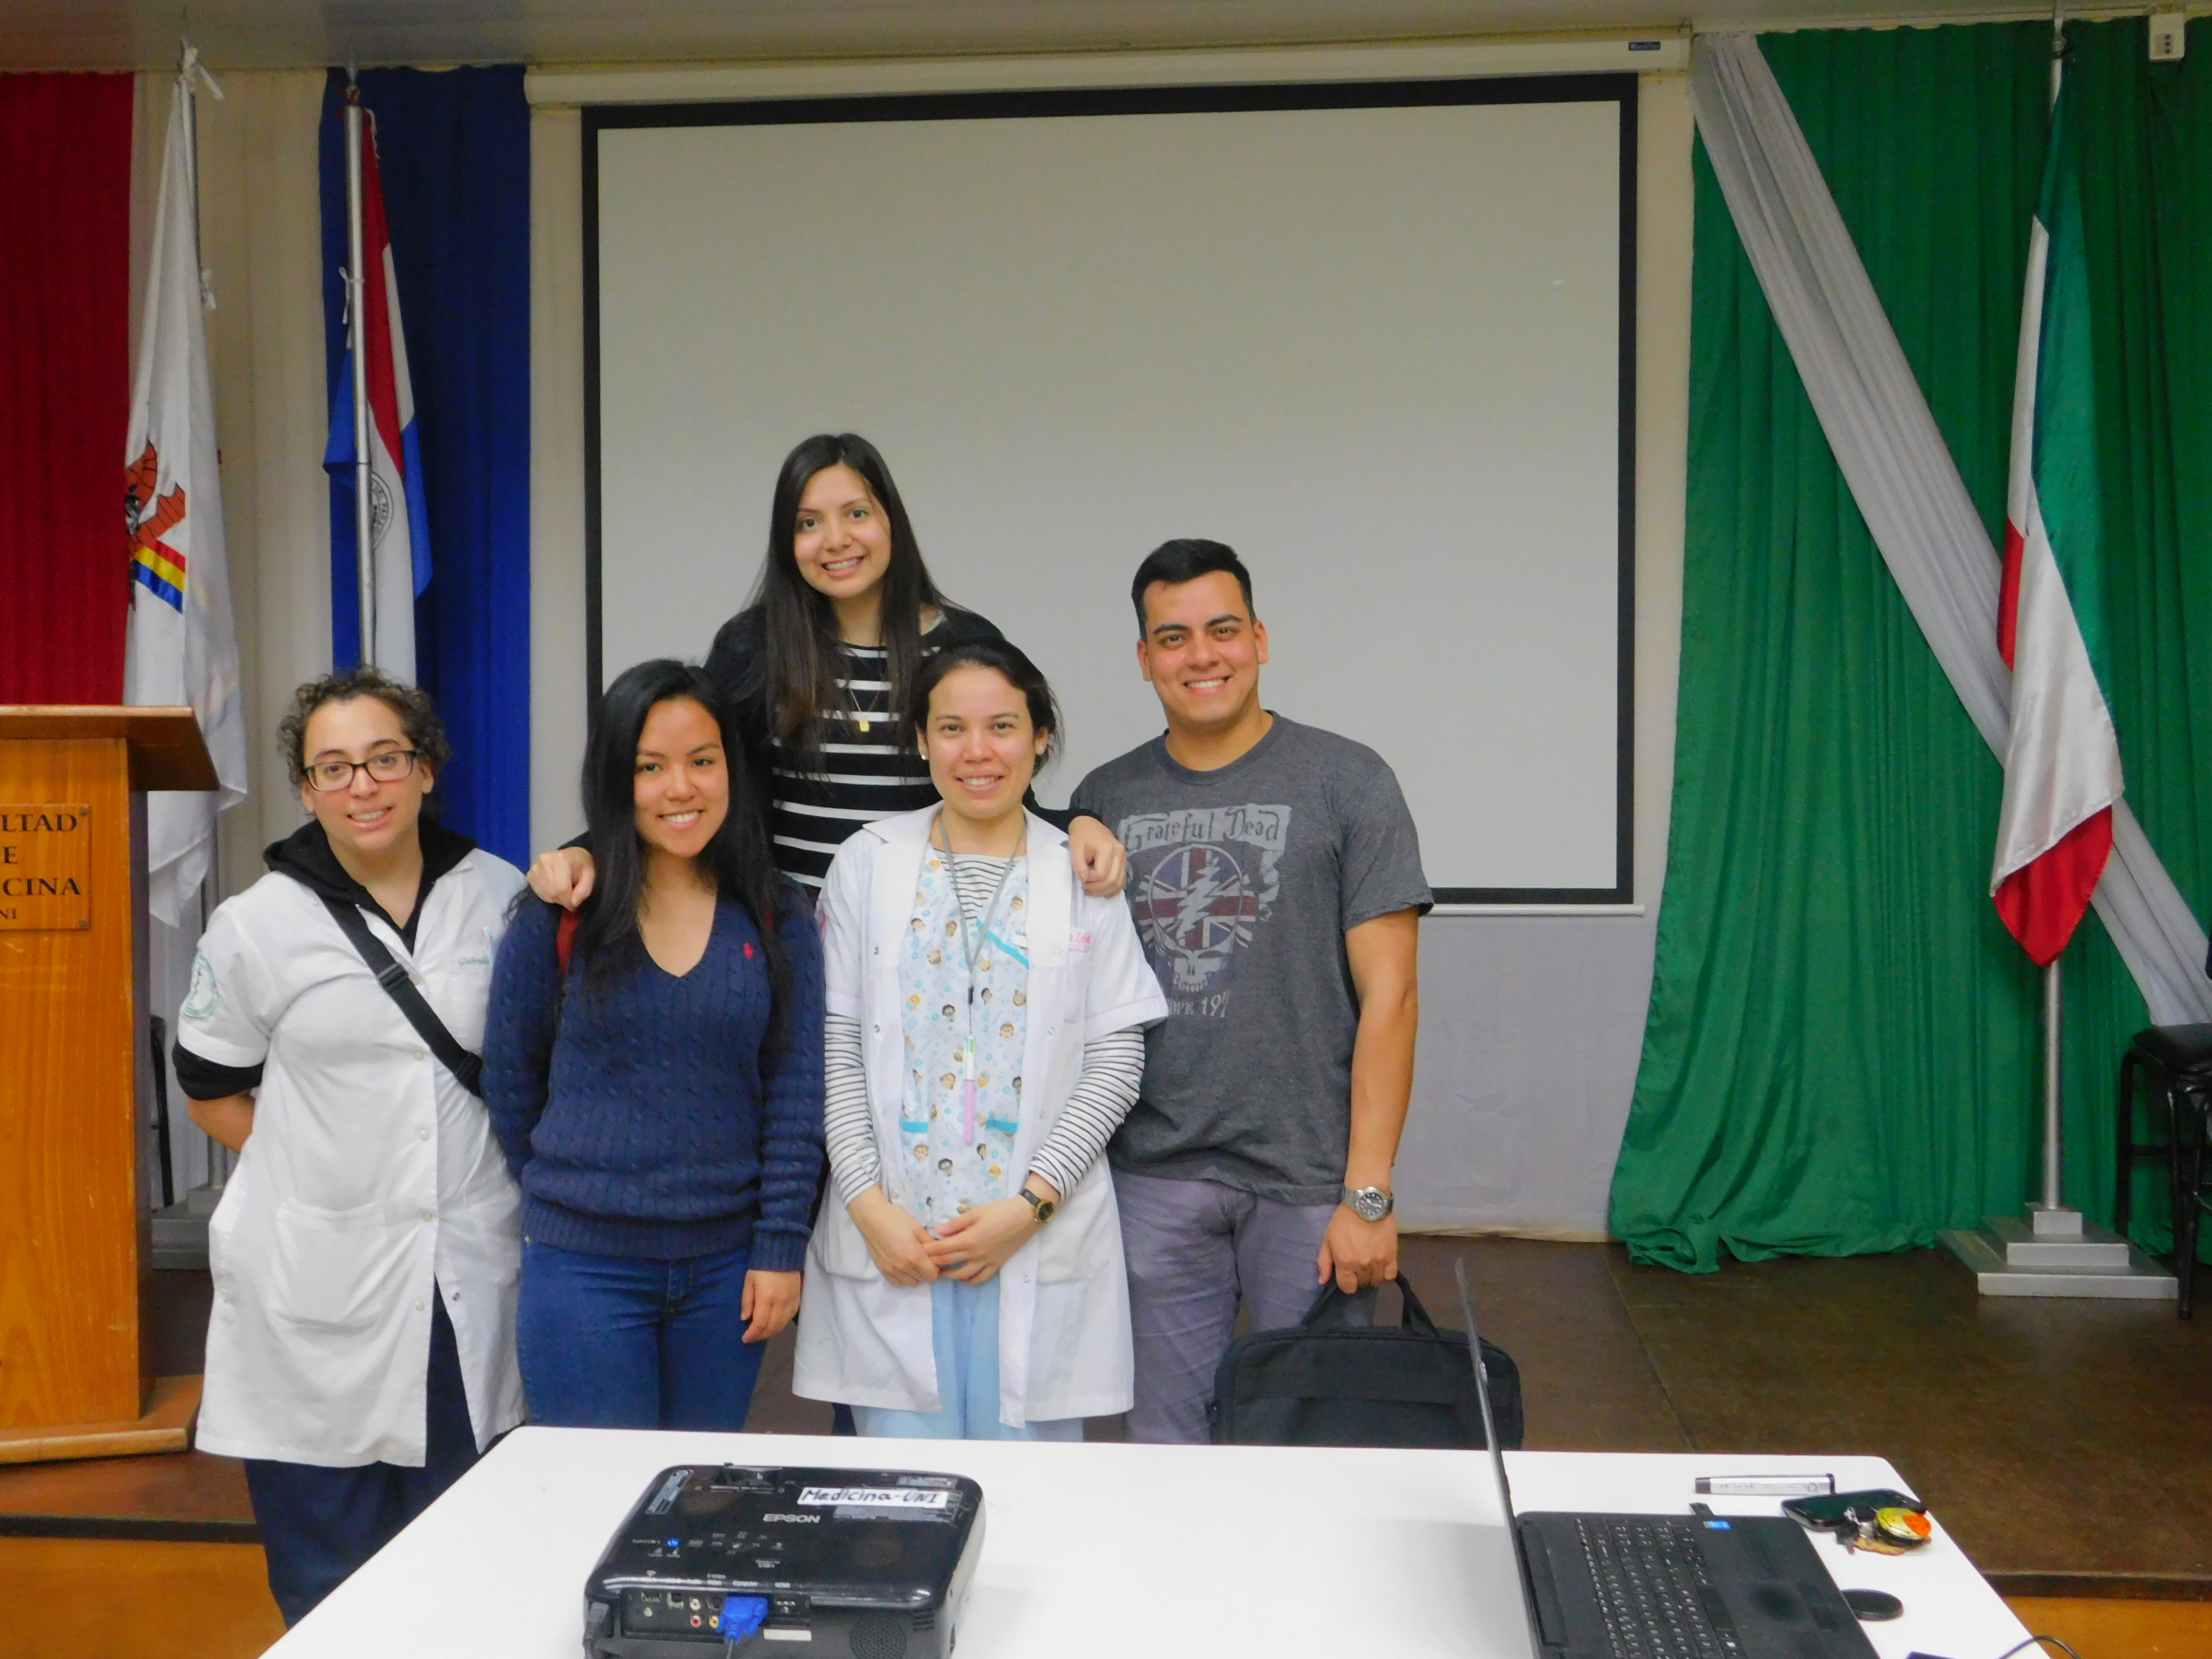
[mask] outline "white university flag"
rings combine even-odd
[[[126,451],[125,516],[131,546],[131,600],[125,686],[126,704],[193,707],[220,781],[219,792],[150,792],[147,803],[149,909],[173,927],[202,882],[213,854],[215,816],[245,797],[246,767],[237,654],[228,585],[222,502],[204,320],[188,97],[181,86],[173,94]]]

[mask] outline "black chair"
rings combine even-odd
[[[2193,1283],[2201,1220],[2212,1202],[2206,1182],[2207,1143],[2212,1142],[2212,1024],[2154,1027],[2137,1033],[2121,1062],[2117,1119],[2115,1226],[2124,1236],[2128,1231],[2131,1209],[2131,1176],[2136,1164],[2148,1158],[2166,1161],[2174,1230],[2174,1268],[2179,1282],[2178,1315],[2185,1320],[2191,1316]],[[2164,1104],[2166,1137],[2163,1143],[2136,1143],[2133,1139],[2137,1074],[2147,1073]]]

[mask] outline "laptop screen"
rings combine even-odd
[[[1539,1623],[1487,1385],[1487,1380],[1463,1257],[1455,1260],[1455,1274],[1460,1297],[1467,1341],[1474,1372],[1486,1443],[1506,1530],[1513,1546],[1516,1581],[1521,1589],[1527,1638],[1532,1656],[1539,1651]]]

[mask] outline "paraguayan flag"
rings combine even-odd
[[[426,589],[432,574],[426,496],[396,275],[380,186],[373,119],[364,118],[362,125],[362,204],[364,277],[360,290],[369,410],[370,537],[375,628],[367,658],[392,678],[411,684],[417,678],[413,601]],[[325,468],[349,485],[356,476],[352,365],[349,348],[332,387],[332,418]]]

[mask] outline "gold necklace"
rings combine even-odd
[[[860,708],[857,695],[853,684],[853,676],[849,675],[842,682],[857,732],[864,736],[872,731],[872,720],[870,714]],[[852,654],[852,649],[848,647],[845,653],[845,663],[848,670],[858,666]]]

